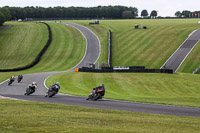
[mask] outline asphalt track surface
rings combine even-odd
[[[44,97],[45,94],[47,90],[45,86],[44,85],[44,81],[47,77],[60,72],[48,72],[44,73],[40,73],[24,75],[24,78],[21,83],[16,83],[16,81],[10,86],[7,85],[7,81],[4,82],[0,84],[0,98],[17,99],[23,100],[43,102],[69,105],[78,106],[89,107],[103,109],[122,110],[136,112],[148,113],[155,114],[174,115],[181,116],[196,117],[200,117],[200,108],[185,107],[177,106],[172,106],[156,104],[139,103],[133,102],[129,102],[105,99],[96,101],[88,101],[87,102],[86,97],[72,96],[63,94],[57,94],[55,97],[49,98]],[[87,49],[85,55],[83,59],[76,67],[80,67],[88,65],[88,61],[90,63],[94,63],[99,58],[100,48],[100,42],[98,38],[88,29],[82,26],[76,24],[68,23],[67,24],[72,26],[80,30],[85,37],[87,41]],[[33,81],[37,82],[38,86],[38,88],[35,93],[29,96],[24,95],[26,88],[28,84],[33,82]],[[73,67],[72,69],[67,71],[73,71],[74,69]]]
[[[182,44],[174,53],[164,64],[161,68],[162,69],[173,69],[174,72],[176,72],[181,65],[192,50],[199,41],[200,39],[200,30],[197,30],[195,31],[189,35],[189,36]]]

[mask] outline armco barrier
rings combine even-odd
[[[145,69],[145,67],[143,66],[136,66],[134,67],[102,67],[102,69],[94,69],[86,67],[79,68],[78,71],[81,72],[87,72],[102,73],[166,73],[173,74],[173,70],[171,69]]]
[[[0,72],[5,72],[18,71],[28,69],[32,67],[37,64],[40,60],[42,56],[45,52],[51,43],[52,39],[52,34],[50,26],[46,23],[42,22],[39,22],[44,24],[48,27],[49,37],[49,38],[46,44],[43,49],[42,49],[38,55],[35,59],[36,60],[34,60],[29,64],[25,66],[20,67],[11,69],[0,69]]]
[[[111,67],[112,67],[112,33],[110,29],[108,33],[109,34],[108,43],[108,66]]]

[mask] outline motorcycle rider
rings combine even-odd
[[[95,90],[91,92],[86,100],[89,100],[90,95],[92,97],[96,94],[97,90],[101,89],[105,90],[104,84],[101,85],[92,89]]]
[[[15,78],[16,77],[12,76],[11,77],[8,82],[8,85],[10,85],[14,82]]]
[[[13,81],[15,80],[15,77],[13,76],[11,76],[10,80]]]
[[[97,90],[100,89],[104,89],[105,90],[104,84],[101,85],[95,88],[95,94]]]
[[[18,75],[18,82],[22,80],[23,79],[23,75]]]
[[[51,85],[47,92],[46,93],[45,97],[49,96],[48,95],[49,90],[51,89],[55,91],[56,93],[57,94],[60,88],[60,83],[58,82],[54,83],[56,84]]]
[[[28,85],[29,88],[31,92],[28,94],[30,94],[34,93],[37,88],[37,84],[38,83],[34,82],[33,83]],[[27,95],[27,93],[24,94]]]
[[[60,88],[60,83],[58,82],[53,85],[56,92],[57,94]]]

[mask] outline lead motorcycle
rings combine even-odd
[[[98,88],[93,88],[93,89],[86,100],[91,100],[95,101],[99,99],[102,99],[105,94],[105,88],[103,87],[96,87]]]
[[[14,79],[11,79],[8,81],[8,85],[11,85],[14,81]]]

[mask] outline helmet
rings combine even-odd
[[[57,83],[55,84],[59,86],[61,84],[59,82],[55,82]]]
[[[33,82],[32,85],[37,85],[36,82]]]

